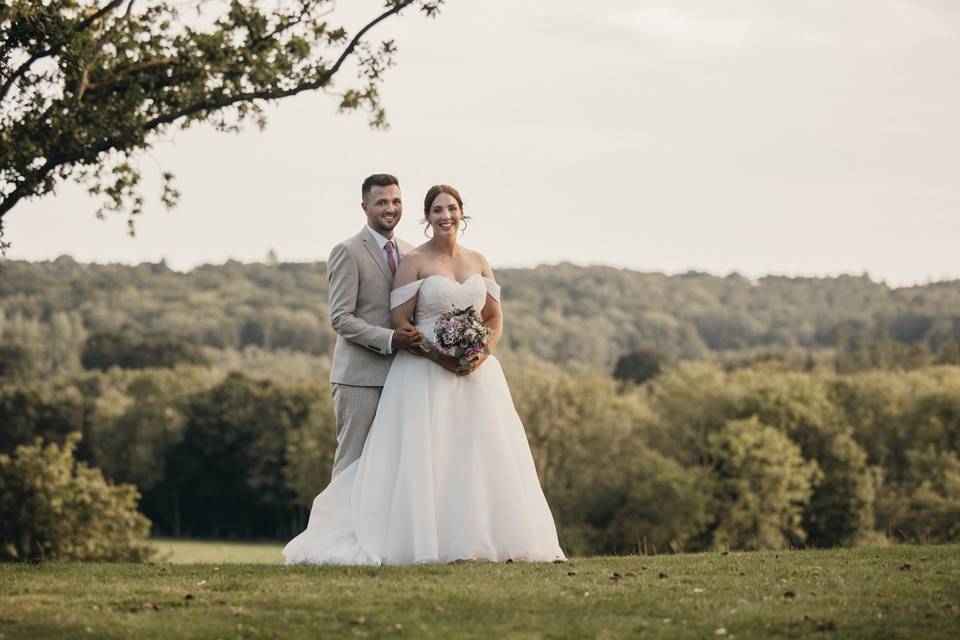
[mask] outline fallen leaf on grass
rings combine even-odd
[[[911,563],[907,562],[906,562],[900,566],[899,569],[902,570],[907,571],[905,570],[910,570],[912,567]]]
[[[614,581],[618,581],[622,579],[622,577],[620,573],[614,572],[610,577],[610,579]]]
[[[783,597],[786,599],[791,599],[795,597],[796,596],[795,592],[789,590],[785,592],[784,591]]]
[[[714,633],[719,636],[723,636],[727,635],[727,631],[725,628],[721,627],[721,628],[716,629]]]
[[[194,596],[192,594],[188,593],[184,595],[184,600],[190,600],[194,599]]]
[[[351,624],[358,625],[362,625],[366,623],[366,621],[365,617],[361,616],[361,617],[356,618],[351,621]]]
[[[668,577],[668,574],[664,572],[660,572],[658,576],[658,577],[662,579]]]
[[[701,593],[705,590],[702,588],[701,588],[698,587],[693,589],[693,593]]]
[[[568,571],[567,575],[569,576],[573,576],[577,575],[576,571]]]
[[[444,607],[440,606],[435,606],[434,610],[435,610],[436,613],[443,613],[444,611]]]
[[[155,603],[151,602],[148,602],[143,604],[143,609],[150,610],[160,610],[161,607]]]

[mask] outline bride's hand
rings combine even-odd
[[[489,357],[488,354],[480,354],[477,358],[471,361],[466,365],[459,365],[458,375],[468,375],[473,372]]]
[[[424,349],[417,348],[421,357],[426,357],[443,368],[451,372],[459,375],[461,367],[457,359],[440,353],[433,345],[429,345]]]

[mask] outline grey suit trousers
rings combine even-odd
[[[366,438],[376,414],[382,387],[360,386],[332,383],[331,385],[337,433],[337,445],[332,474],[335,478],[339,473],[360,457]]]

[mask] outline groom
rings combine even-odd
[[[422,343],[423,335],[413,327],[390,329],[390,294],[393,277],[400,260],[413,246],[395,237],[394,230],[402,215],[402,204],[398,180],[390,174],[374,174],[363,180],[361,205],[367,220],[361,232],[335,246],[328,259],[329,307],[331,322],[337,337],[330,376],[337,430],[337,445],[332,476],[336,476],[359,457],[375,415],[381,391],[394,353],[400,349],[410,348]]]

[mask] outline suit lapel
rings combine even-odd
[[[397,247],[398,260],[411,251],[414,247],[408,243],[395,236],[395,243]]]
[[[374,261],[378,266],[385,277],[387,278],[388,284],[392,283],[393,277],[390,271],[383,253],[365,226],[360,235],[360,240],[363,244]]]

